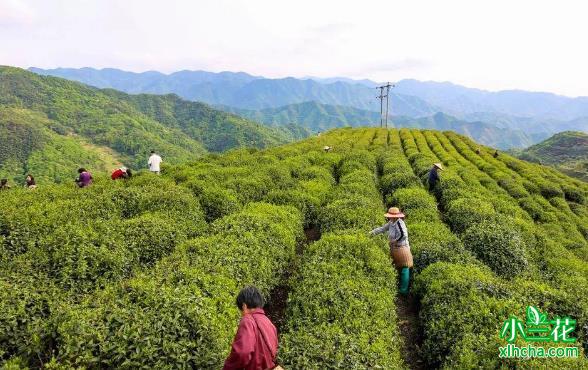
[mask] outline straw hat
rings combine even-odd
[[[387,213],[384,216],[387,218],[403,218],[406,216],[401,212],[400,212],[399,208],[395,207],[390,207],[392,208],[389,208]]]
[[[440,163],[434,163],[434,166],[441,170],[443,170],[442,164]]]

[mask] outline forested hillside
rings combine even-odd
[[[234,297],[244,285],[255,284],[267,297],[266,311],[278,327],[280,338],[279,362],[287,369],[363,368],[400,369],[410,367],[458,369],[485,368],[556,368],[585,369],[587,363],[588,285],[588,185],[550,168],[525,162],[503,154],[495,158],[492,150],[450,131],[363,129],[338,129],[302,141],[265,150],[237,150],[219,155],[209,155],[185,165],[164,166],[162,177],[144,173],[124,182],[100,178],[89,188],[77,189],[71,184],[40,188],[33,192],[18,189],[3,192],[0,204],[0,362],[7,366],[109,368],[177,368],[220,369],[240,320]],[[554,343],[579,348],[579,359],[499,359],[497,347],[507,343],[498,336],[503,323],[513,315],[522,317],[530,304],[551,316],[571,317],[578,321],[572,335],[578,343]],[[390,263],[385,236],[369,237],[368,232],[384,222],[383,211],[394,204],[405,213],[414,264],[414,293],[417,336],[409,338],[398,328],[406,324],[400,307],[406,298],[397,297],[397,273]],[[445,165],[439,183],[429,191],[426,178],[433,162]],[[334,147],[328,154],[323,151],[324,144]]]
[[[42,113],[20,108],[14,108],[0,107],[0,177],[11,179],[20,184],[24,184],[24,179],[27,173],[33,174],[40,183],[72,181],[76,171],[79,166],[91,168],[96,171],[108,171],[120,164],[118,156],[110,148],[93,145],[81,137],[74,134],[60,135],[51,129],[52,122]]]
[[[568,131],[557,134],[546,140],[516,153],[520,158],[539,163],[551,165],[557,168],[568,175],[588,181],[588,134],[581,132],[576,132]]]
[[[380,126],[380,113],[351,107],[323,104],[314,102],[309,102],[259,110],[251,110],[220,106],[219,108],[252,120],[270,125],[279,126],[291,123],[296,123],[314,132],[323,131],[339,127]],[[399,128],[404,127],[454,131],[472,138],[477,142],[502,149],[517,147],[527,147],[548,136],[547,133],[528,133],[524,131],[478,121],[472,122],[455,118],[443,113],[437,113],[431,116],[416,118],[405,116],[390,116],[388,120],[388,126]]]
[[[209,151],[222,151],[240,146],[265,147],[286,142],[306,134],[294,126],[292,130],[270,128],[209,107],[205,105],[182,100],[175,96],[133,96],[108,90],[102,90],[58,78],[42,76],[16,68],[0,66],[0,122],[3,132],[1,146],[6,147],[13,141],[19,145],[14,148],[5,149],[1,157],[0,172],[18,181],[29,171],[40,177],[60,181],[64,178],[72,177],[77,166],[82,165],[98,170],[109,166],[113,162],[120,162],[135,168],[143,168],[150,150],[156,150],[171,162],[180,162],[194,159]],[[48,158],[47,164],[38,164],[39,158]]]

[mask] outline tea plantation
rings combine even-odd
[[[221,155],[213,154],[186,165],[165,167],[162,176],[141,173],[128,181],[111,181],[105,175],[88,188],[79,190],[72,185],[44,186],[34,191],[15,189],[0,193],[0,363],[7,368],[181,368],[220,369],[227,354],[240,316],[233,299],[244,285],[255,284],[268,298],[269,310],[280,331],[279,362],[287,369],[404,369],[407,349],[420,359],[423,368],[469,369],[474,368],[588,368],[588,185],[546,167],[524,162],[502,154],[495,158],[492,150],[451,132],[343,128],[293,144],[262,150],[236,150]],[[529,304],[552,316],[570,316],[578,321],[573,335],[580,352],[579,359],[500,360],[498,348],[506,343],[498,335],[503,324],[512,314],[522,318]],[[389,261],[386,237],[368,237],[368,231],[384,223],[383,212],[391,204],[404,210],[415,264],[412,291],[418,302],[419,343],[404,345],[397,314],[397,276]],[[442,162],[445,168],[436,187],[429,191],[426,175],[434,162]],[[288,293],[284,311],[275,313],[280,290]],[[325,144],[334,148],[325,154]]]

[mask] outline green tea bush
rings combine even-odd
[[[72,223],[57,227],[53,232],[40,239],[38,248],[29,250],[28,255],[32,260],[64,289],[71,290],[89,291],[98,286],[104,286],[109,282],[129,276],[134,260],[132,252],[124,246],[123,235],[115,233],[123,229],[121,223],[95,222],[91,224]]]
[[[425,189],[418,187],[414,187],[412,188],[406,188],[397,190],[393,195],[391,199],[391,205],[400,207],[403,212],[407,216],[407,220],[411,222],[438,222],[440,219],[435,198],[428,193]]]
[[[462,239],[466,248],[471,251],[497,274],[506,277],[511,278],[524,272],[528,265],[526,245],[523,238],[520,234],[508,219],[498,219],[493,221],[485,220],[473,225],[466,229]]]
[[[520,183],[511,177],[503,177],[498,180],[498,184],[503,188],[513,197],[519,199],[528,196],[527,189]]]
[[[542,194],[545,198],[560,197],[564,197],[564,194],[560,187],[555,184],[547,182],[542,182],[538,183],[540,190],[541,196]]]
[[[132,279],[113,285],[65,313],[58,321],[57,339],[60,350],[57,360],[68,365],[88,367],[130,367],[147,366],[157,368],[174,366],[196,368],[219,368],[227,354],[238,318],[238,311],[234,304],[234,297],[240,287],[255,283],[266,295],[279,280],[284,269],[293,257],[296,244],[302,237],[302,216],[294,207],[251,202],[242,210],[218,220],[212,226],[213,235],[195,239],[184,244],[158,263],[152,271]]]
[[[319,180],[309,180],[307,181],[303,181],[299,182],[298,187],[299,185],[300,190],[320,200],[321,204],[325,202],[333,186],[332,182],[327,182]]]
[[[400,173],[396,172],[387,174],[383,176],[380,181],[381,190],[383,194],[391,194],[395,191],[399,189],[418,186],[421,184],[419,178],[417,177],[411,172],[402,172]]]
[[[455,232],[462,233],[472,225],[476,224],[489,219],[493,219],[496,214],[492,204],[479,199],[465,198],[461,198],[449,202],[445,216],[447,221]]]
[[[359,195],[353,195],[345,198],[335,200],[323,207],[319,214],[319,223],[321,232],[333,231],[345,229],[351,229],[355,228],[360,229],[373,228],[384,222],[382,206],[374,204],[373,200]]]
[[[221,186],[207,186],[203,188],[198,199],[204,212],[206,221],[211,222],[227,215],[241,208],[241,204],[238,195],[234,190],[222,188]]]
[[[375,368],[398,369],[403,367],[398,345],[399,341],[394,306],[395,274],[385,253],[376,242],[364,236],[347,233],[331,234],[323,235],[321,240],[310,245],[305,253],[300,271],[289,300],[287,330],[283,336],[279,357],[286,368]]]
[[[157,278],[144,276],[109,288],[78,306],[64,312],[57,327],[58,362],[74,367],[89,367],[93,368],[112,367],[134,368],[141,367],[162,368],[179,367],[202,368],[220,368],[234,331],[237,313],[232,297],[226,292],[230,289],[218,289],[212,294],[201,291],[196,284],[180,283],[171,285],[159,282]]]
[[[566,200],[580,204],[586,205],[586,195],[579,189],[572,186],[567,185],[563,185],[562,188]]]
[[[498,335],[499,327],[503,321],[516,311],[516,303],[507,297],[511,296],[505,286],[486,269],[473,265],[439,262],[429,266],[415,278],[415,290],[421,299],[420,319],[423,325],[424,337],[422,352],[429,367],[439,367],[452,361],[457,356],[461,356],[460,348],[470,335],[480,335],[485,338],[492,338]],[[489,361],[493,362],[497,356],[495,347],[491,357],[477,357],[475,368]]]
[[[460,239],[456,236],[442,223],[422,222],[408,222],[409,234],[410,243],[414,261],[414,270],[418,273],[433,263],[442,261],[465,264],[468,263],[478,263],[475,259],[471,252],[465,249]]]
[[[321,199],[306,191],[299,189],[292,189],[290,190],[274,190],[269,192],[266,198],[266,201],[273,204],[282,205],[290,205],[295,207],[303,214],[305,227],[317,224],[318,214],[321,204]]]
[[[211,227],[214,232],[219,233],[224,233],[239,234],[249,232],[253,233],[258,232],[258,233],[274,231],[273,227],[277,227],[275,238],[286,240],[302,240],[303,236],[303,230],[302,226],[303,220],[301,213],[293,206],[279,206],[261,202],[248,204],[239,211],[214,222]]]
[[[47,354],[54,350],[54,344],[52,340],[52,324],[49,319],[54,311],[58,309],[58,302],[63,299],[61,290],[52,283],[43,273],[28,268],[25,275],[20,271],[9,271],[3,269],[0,280],[0,363],[14,356],[20,356],[25,369],[27,364],[26,358],[34,361],[29,365],[37,367],[47,360]]]
[[[524,180],[523,179],[522,184],[525,188],[530,194],[540,194],[540,190],[538,185],[532,181]]]
[[[239,197],[239,201],[243,204],[260,201],[265,197],[269,190],[273,189],[272,180],[267,176],[261,176],[251,174],[245,177],[229,179],[225,184],[225,186],[235,191]]]
[[[144,266],[150,266],[162,257],[173,251],[175,247],[187,239],[187,231],[177,227],[173,220],[163,213],[153,212],[155,213],[145,214],[135,218],[124,221],[122,225],[122,232],[121,241],[139,263]]]
[[[544,223],[554,222],[557,220],[557,216],[550,210],[551,206],[547,201],[538,195],[533,195],[533,196],[522,198],[518,200],[520,207],[526,211],[535,222]]]
[[[280,164],[272,164],[264,167],[262,172],[268,177],[275,188],[280,189],[287,189],[295,185],[295,181],[292,177],[289,169]],[[254,171],[258,171],[260,167],[256,166],[252,168]]]
[[[311,166],[309,167],[304,167],[294,172],[293,175],[296,178],[303,181],[306,180],[321,180],[328,183],[333,183],[334,179],[332,173],[327,169],[323,167],[315,166]]]

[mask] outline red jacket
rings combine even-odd
[[[112,172],[111,176],[112,180],[115,180],[119,178],[124,177],[125,174],[126,173],[119,168]]]
[[[241,320],[235,337],[233,341],[231,352],[224,364],[223,370],[265,370],[275,367],[274,360],[277,354],[278,344],[277,330],[270,320],[266,317],[263,309],[257,308],[250,314],[244,315]]]

